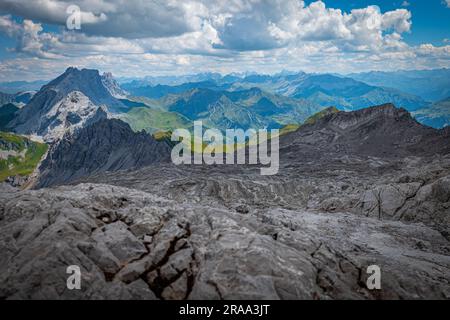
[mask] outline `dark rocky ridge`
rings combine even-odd
[[[402,158],[408,156],[431,156],[435,154],[450,154],[450,130],[445,129],[439,130],[424,126],[413,119],[408,111],[396,108],[392,103],[351,112],[340,112],[327,115],[312,124],[303,126],[297,131],[287,135],[281,139],[281,154],[290,154],[299,158],[303,156],[310,158],[320,157],[324,158],[339,154],[344,154],[362,156],[373,156],[385,158]]]
[[[103,119],[92,123],[73,134],[67,133],[62,140],[50,149],[49,154],[40,167],[41,173],[37,186],[42,187],[66,183],[92,174],[107,171],[114,171],[138,168],[160,162],[166,162],[170,160],[170,147],[163,142],[158,142],[150,135],[144,132],[134,133],[128,124],[116,119]]]

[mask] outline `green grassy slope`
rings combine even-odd
[[[280,130],[280,135],[283,135],[298,130],[302,125],[313,124],[319,119],[329,114],[331,114],[339,112],[338,108],[333,107],[329,107],[318,112],[309,117],[301,124],[290,124],[283,126]]]
[[[120,116],[120,119],[128,123],[134,131],[139,131],[144,130],[151,134],[159,131],[170,131],[179,128],[188,128],[193,123],[179,114],[162,110],[144,107],[138,107],[132,109],[128,112]]]
[[[339,112],[339,110],[335,107],[330,107],[314,114],[308,118],[307,118],[303,124],[313,124],[318,120],[323,117],[329,114],[331,114]]]
[[[34,142],[24,137],[9,133],[0,132],[0,151],[11,151],[16,152],[17,156],[9,155],[6,160],[3,156],[0,159],[0,181],[4,181],[9,176],[16,176],[14,175],[26,176],[32,173],[40,161],[42,157],[46,152],[48,147],[46,144]],[[20,156],[24,153],[24,157]]]

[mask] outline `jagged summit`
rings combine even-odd
[[[402,108],[397,108],[394,104],[389,103],[381,105],[369,107],[355,111],[345,112],[343,111],[330,113],[321,117],[321,121],[318,121],[318,125],[328,123],[335,125],[342,129],[347,129],[354,125],[359,125],[363,122],[372,121],[404,121],[418,128],[424,128],[416,121],[415,121],[408,111]]]
[[[102,80],[102,83],[112,96],[118,99],[123,99],[127,97],[128,93],[123,90],[110,72],[106,72],[101,76]]]
[[[92,69],[78,69],[74,67],[68,67],[64,73],[42,88],[42,89],[55,90],[60,94],[65,95],[73,91],[79,91],[86,95],[92,102],[98,105],[104,104],[112,111],[118,108],[123,108],[122,104],[114,98],[110,92],[111,88],[107,85],[118,85],[112,77],[112,75],[101,76],[98,70]]]
[[[63,136],[66,130],[73,126],[73,119],[79,119],[76,126],[81,127],[88,119],[92,118],[96,115],[99,108],[103,109],[99,114],[113,113],[127,108],[109,92],[113,91],[118,92],[119,87],[110,74],[105,77],[101,76],[98,70],[88,69],[78,69],[74,67],[68,67],[65,72],[41,88],[39,92],[35,94],[31,101],[18,112],[16,117],[8,125],[8,127],[18,133],[25,134],[32,134],[44,137],[47,142],[54,142]],[[72,119],[66,119],[67,115]],[[105,83],[112,86],[105,86]]]

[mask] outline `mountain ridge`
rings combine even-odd
[[[384,72],[380,71],[375,71],[349,74],[348,76],[375,86],[381,85],[397,89],[407,93],[421,96],[423,99],[434,102],[444,99],[450,95],[450,69],[442,68],[443,69],[421,70],[408,70],[388,71]]]
[[[91,174],[106,171],[115,171],[136,168],[160,162],[168,162],[170,158],[170,147],[163,142],[158,142],[150,135],[144,132],[134,133],[128,124],[118,119],[100,119],[93,123],[89,124],[75,132],[67,132],[58,144],[53,145],[49,151],[49,155],[42,163],[40,167],[41,174],[36,187],[42,187],[66,183]]]
[[[391,103],[349,112],[338,112],[325,115],[311,124],[301,126],[298,130],[281,137],[280,147],[292,155],[297,153],[310,159],[317,157],[332,157],[332,153],[343,154],[352,154],[360,156],[389,157],[399,158],[410,156],[442,154],[450,153],[450,130],[439,130],[425,126],[416,121],[406,109],[397,108]]]

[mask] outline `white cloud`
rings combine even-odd
[[[450,45],[448,45],[440,47],[435,47],[434,45],[430,44],[423,44],[418,47],[417,54],[420,55],[428,57],[441,58],[450,58]]]
[[[81,10],[81,27],[84,32],[92,35],[134,38],[153,37],[162,37],[179,35],[193,30],[192,23],[197,23],[195,10],[190,10],[186,4],[180,5],[183,1],[165,0],[139,1],[117,0],[32,0],[1,0],[0,5],[0,11],[8,12],[15,15],[52,24],[65,26],[67,17],[66,9],[71,5],[77,5]]]
[[[11,16],[0,16],[0,32],[4,33],[10,37],[13,37],[20,33],[21,30],[20,26],[11,19]]]
[[[21,24],[16,23],[10,16],[0,16],[0,31],[8,35],[17,39],[16,47],[9,50],[15,51],[20,53],[24,53],[43,58],[56,58],[59,56],[50,52],[50,49],[58,45],[59,41],[57,37],[49,33],[42,32],[43,29],[40,23],[34,23],[33,21],[25,19]]]
[[[366,8],[353,10],[349,13],[343,12],[339,9],[327,8],[323,1],[316,1],[307,6],[303,1],[289,0],[268,1],[260,0],[242,0],[236,2],[241,5],[226,7],[211,8],[212,16],[212,24],[216,29],[222,44],[215,47],[240,51],[278,48],[301,41],[333,41],[335,45],[345,50],[368,50],[382,46],[384,35],[408,32],[411,26],[411,14],[408,10],[402,9],[381,13],[379,6],[370,6]]]
[[[129,38],[163,38],[183,35],[195,32],[203,32],[205,23],[215,30],[219,39],[215,44],[215,48],[229,49],[238,51],[271,49],[286,46],[293,40],[318,41],[336,40],[349,41],[355,38],[357,43],[361,38],[360,34],[375,34],[392,30],[399,33],[409,31],[411,15],[406,9],[400,9],[382,14],[377,6],[372,6],[349,13],[345,13],[338,9],[329,8],[320,0],[305,6],[304,1],[294,0],[232,0],[228,1],[216,0],[164,0],[142,1],[112,0],[107,2],[103,0],[72,0],[68,1],[46,0],[1,0],[0,5],[1,10],[26,18],[64,26],[67,18],[66,9],[71,3],[79,6],[82,12],[81,24],[82,32],[88,35]],[[372,40],[381,41],[378,36]]]
[[[16,53],[22,53],[14,59],[0,62],[0,77],[41,74],[51,77],[62,71],[69,65],[102,69],[123,76],[133,76],[145,74],[162,74],[191,73],[202,71],[233,72],[245,71],[276,72],[282,69],[292,69],[321,72],[348,72],[364,70],[409,67],[450,66],[449,46],[437,47],[427,44],[415,47],[409,46],[403,39],[403,35],[411,31],[411,14],[406,8],[384,12],[377,6],[370,6],[345,12],[339,9],[329,8],[320,0],[307,5],[304,1],[292,0],[172,0],[138,1],[116,0],[76,0],[70,1],[44,0],[1,0],[0,9],[24,18],[22,23],[15,22],[10,16],[0,16],[0,32],[17,39]],[[67,31],[49,32],[42,29],[41,23],[59,24],[64,30],[66,15],[65,10],[69,4],[77,4],[83,12],[81,32]],[[42,58],[53,59],[42,63]],[[87,18],[89,23],[82,24]]]

